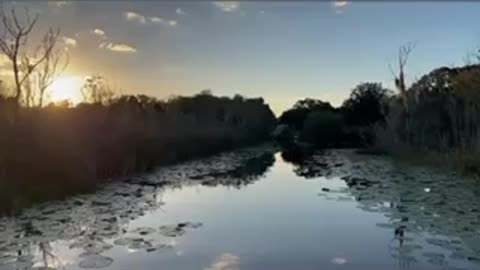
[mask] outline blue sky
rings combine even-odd
[[[103,74],[124,93],[143,93],[163,98],[171,95],[192,94],[210,88],[214,94],[229,95],[240,93],[246,96],[263,96],[277,113],[292,105],[299,98],[308,97],[321,98],[338,106],[356,84],[366,81],[377,81],[393,88],[388,63],[394,64],[399,46],[411,40],[417,44],[407,68],[407,76],[410,81],[441,65],[463,65],[465,56],[480,45],[480,3],[470,2],[351,2],[198,2],[111,1],[26,3],[31,9],[40,13],[38,31],[47,26],[61,27],[63,37],[70,39],[69,51],[71,60],[67,73],[84,76],[96,73]]]

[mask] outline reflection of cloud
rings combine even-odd
[[[77,46],[77,41],[75,39],[67,37],[62,37],[62,39],[65,44],[65,45],[74,47]]]
[[[212,3],[219,8],[225,12],[232,12],[238,9],[240,5],[241,4],[237,1],[216,1]]]
[[[180,15],[184,15],[185,13],[181,8],[177,8],[176,10],[176,14]]]
[[[99,48],[105,49],[117,52],[131,53],[135,53],[137,52],[136,48],[126,44],[120,43],[114,44],[116,43],[101,43],[99,46]]]
[[[211,264],[210,267],[204,269],[207,270],[238,270],[240,269],[239,264],[240,266],[240,258],[237,256],[230,253],[224,253]]]

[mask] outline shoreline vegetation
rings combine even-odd
[[[416,163],[447,168],[469,174],[480,174],[480,64],[468,64],[460,67],[440,67],[423,76],[409,87],[397,94],[378,83],[361,83],[353,89],[348,99],[339,108],[334,108],[330,103],[312,99],[301,100],[279,117],[279,125],[274,132],[275,139],[294,155],[302,155],[314,149],[351,147],[360,148],[358,151],[365,154],[387,154]],[[480,62],[480,50],[475,60]],[[397,85],[406,85],[397,81]]]
[[[408,44],[399,49],[397,72],[395,76],[396,93],[375,82],[367,82],[357,85],[341,106],[336,108],[327,102],[311,98],[301,99],[277,118],[262,98],[246,98],[240,95],[232,97],[216,97],[207,89],[192,97],[178,96],[163,100],[143,95],[118,95],[100,75],[87,78],[82,88],[83,102],[74,106],[68,101],[46,104],[48,89],[66,67],[65,51],[58,48],[59,30],[47,29],[37,47],[26,42],[37,21],[36,16],[26,16],[24,21],[13,11],[7,14],[3,9],[0,15],[0,24],[8,30],[0,40],[0,53],[10,62],[12,69],[12,85],[0,84],[0,188],[0,204],[2,209],[18,209],[36,202],[94,189],[96,184],[104,180],[150,170],[157,166],[168,165],[274,139],[293,157],[310,153],[317,149],[332,148],[360,148],[367,153],[387,153],[398,157],[438,159],[464,171],[474,173],[480,172],[480,63],[453,68],[442,67],[434,70],[409,86],[405,82],[405,68],[414,45]],[[472,58],[476,63],[480,62],[480,52]]]
[[[3,194],[0,205],[15,209],[36,201],[60,197],[77,192],[92,190],[96,184],[108,179],[151,170],[157,166],[168,165],[255,144],[267,140],[275,122],[274,114],[261,98],[253,99],[244,98],[238,95],[233,98],[223,97],[215,97],[206,91],[191,97],[177,97],[164,101],[145,96],[121,96],[105,104],[99,103],[85,103],[72,107],[54,105],[43,108],[20,108],[14,122],[4,117],[9,114],[4,111],[0,114],[0,146],[2,150],[0,156],[1,179],[0,186]],[[9,99],[0,98],[0,109],[8,108]]]

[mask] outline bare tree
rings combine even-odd
[[[24,90],[24,85],[31,82],[30,77],[44,62],[49,62],[46,66],[48,71],[40,72],[51,79],[52,67],[56,67],[58,63],[54,56],[54,49],[60,33],[59,29],[55,30],[51,28],[44,34],[40,44],[34,47],[33,54],[27,54],[28,47],[32,48],[27,43],[30,35],[38,19],[38,15],[31,16],[29,10],[25,8],[23,16],[19,16],[13,7],[7,13],[3,7],[0,10],[0,23],[3,29],[0,38],[0,50],[8,57],[12,64],[15,88],[14,98],[17,104],[20,106],[22,95],[25,95]],[[31,98],[31,89],[29,89],[30,93],[27,93],[27,99]],[[43,79],[46,83],[51,80]]]
[[[395,76],[395,85],[398,90],[400,93],[402,101],[404,108],[408,114],[408,105],[407,92],[405,80],[405,67],[408,61],[410,54],[413,50],[415,48],[415,44],[410,42],[400,47],[398,55],[398,76]]]
[[[405,127],[404,129],[406,137],[407,142],[409,141],[410,127],[410,117],[408,97],[407,93],[407,89],[405,79],[405,68],[411,53],[415,47],[415,43],[409,42],[399,48],[398,57],[398,74],[397,76],[390,65],[390,70],[394,76],[395,80],[395,85],[399,92],[405,118]]]
[[[42,107],[44,102],[45,93],[48,88],[58,77],[66,68],[69,62],[69,58],[66,51],[60,50],[56,50],[51,52],[50,56],[45,59],[41,64],[35,73],[34,80],[33,84],[36,86],[37,90],[38,101],[37,103],[38,107]]]

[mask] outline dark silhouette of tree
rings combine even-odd
[[[342,109],[344,115],[346,124],[353,126],[367,126],[379,123],[384,123],[385,119],[385,113],[386,103],[393,92],[385,88],[379,83],[367,83],[369,82],[360,84],[353,89],[348,99],[343,102]]]
[[[308,98],[301,100],[297,101],[292,108],[285,111],[279,118],[279,123],[286,124],[291,127],[297,130],[301,130],[303,126],[305,120],[308,114],[314,111],[334,111],[334,109],[329,102],[322,102],[324,101]]]
[[[396,141],[414,149],[427,149],[431,151],[449,151],[454,149],[461,152],[468,152],[475,148],[480,132],[480,106],[480,95],[478,91],[480,84],[480,65],[469,65],[456,68],[440,67],[423,76],[408,89],[406,95],[409,106],[409,115],[404,114],[404,108],[392,103],[389,109],[388,123],[391,131],[389,141]]]
[[[309,113],[307,117],[304,122],[302,130],[300,134],[300,139],[313,145],[317,147],[335,147],[342,138],[342,130],[343,122],[341,114],[336,112],[330,111],[314,111]]]

